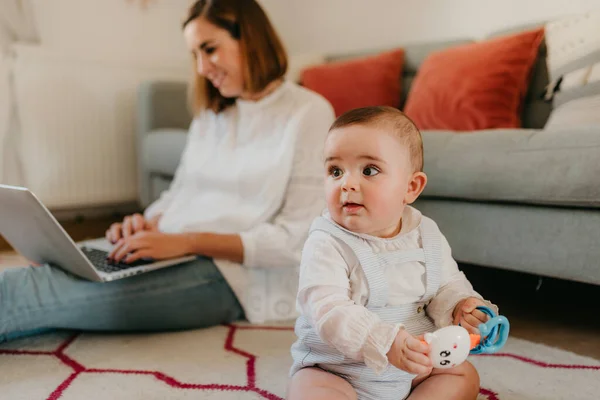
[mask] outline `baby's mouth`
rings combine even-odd
[[[354,212],[364,207],[362,204],[351,202],[344,202],[343,205],[343,209],[350,212]]]

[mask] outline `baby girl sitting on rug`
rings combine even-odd
[[[427,178],[423,171],[423,146],[420,132],[411,120],[400,111],[389,107],[368,107],[350,111],[337,119],[331,127],[325,143],[325,158],[327,211],[313,222],[302,256],[297,304],[301,313],[295,328],[298,338],[292,347],[293,363],[287,399],[391,399],[475,399],[479,391],[479,375],[469,361],[448,369],[434,369],[428,356],[429,345],[422,341],[423,334],[451,324],[459,324],[474,334],[479,324],[487,321],[487,316],[475,307],[486,306],[497,312],[497,308],[483,299],[473,288],[452,257],[450,246],[436,224],[411,206],[425,188]]]

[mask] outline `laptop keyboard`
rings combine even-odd
[[[96,249],[86,247],[82,247],[81,250],[84,254],[98,270],[107,273],[112,273],[143,265],[149,264],[155,262],[152,260],[138,260],[131,263],[116,262],[107,260],[108,252]]]

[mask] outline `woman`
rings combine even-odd
[[[122,223],[112,225],[106,235],[115,245],[110,257],[131,262],[143,257],[162,259],[191,253],[199,256],[195,261],[108,283],[95,283],[79,279],[50,266],[11,269],[0,275],[0,341],[53,328],[120,331],[165,330],[207,327],[247,317],[251,322],[287,319],[295,317],[294,302],[300,253],[311,221],[324,207],[320,156],[325,134],[334,119],[332,107],[323,98],[284,79],[288,63],[285,51],[266,15],[255,0],[199,0],[191,7],[183,26],[183,34],[194,60],[194,81],[191,99],[196,113],[189,132],[188,141],[171,187],[141,215],[127,216]]]

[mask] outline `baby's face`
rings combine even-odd
[[[326,140],[324,152],[326,178],[325,183],[327,206],[333,220],[350,231],[381,237],[391,237],[399,233],[401,217],[406,203],[407,194],[413,174],[408,148],[394,134],[377,127],[358,125],[350,125],[330,132]]]

